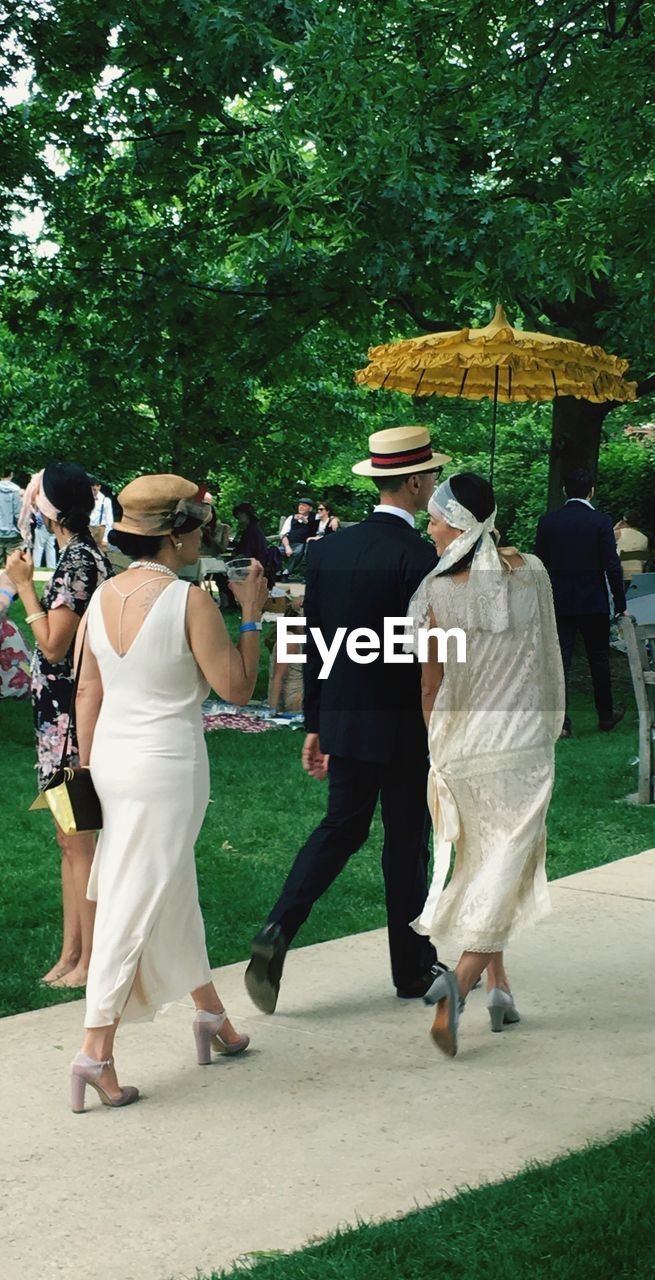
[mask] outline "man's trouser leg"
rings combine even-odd
[[[556,621],[565,679],[566,693],[566,705],[564,723],[563,727],[570,729],[571,725],[569,714],[569,672],[574,651],[576,634],[578,626],[578,618],[570,616],[563,617],[557,616]]]
[[[303,561],[305,554],[305,544],[296,544],[293,548],[291,556],[287,557],[286,566],[290,574],[294,572]]]
[[[609,656],[610,623],[608,614],[593,614],[578,618],[578,623],[584,642],[592,680],[594,699],[599,721],[608,722],[612,719],[613,710]]]
[[[381,808],[385,834],[382,858],[385,888],[392,976],[396,988],[406,988],[429,971],[436,959],[436,952],[429,938],[417,934],[409,925],[423,909],[428,890],[429,841],[431,829],[426,799],[428,762],[424,753],[419,756],[412,754],[384,766],[381,791]]]
[[[379,794],[381,765],[331,756],[329,766],[328,783],[329,789],[327,814],[299,851],[288,875],[279,899],[269,915],[269,921],[280,925],[286,941],[290,942],[309,915],[312,907],[337,877],[349,859],[366,841]]]
[[[4,567],[8,556],[22,544],[22,535],[18,535],[0,536],[0,568]]]
[[[51,536],[48,530],[44,525],[36,526],[34,534],[33,549],[33,561],[36,569],[44,565],[48,568],[47,559],[48,542]]]

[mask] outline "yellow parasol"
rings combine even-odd
[[[547,334],[514,329],[508,322],[502,306],[498,305],[491,323],[485,327],[429,334],[371,348],[368,352],[370,364],[355,373],[355,382],[374,388],[384,388],[418,396],[439,395],[472,399],[493,398],[491,462],[492,481],[495,449],[497,403],[549,401],[557,396],[572,396],[598,403],[609,401],[625,402],[636,399],[636,383],[624,382],[623,375],[629,366],[626,360],[609,354],[601,348]]]

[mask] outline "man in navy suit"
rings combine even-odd
[[[414,527],[415,514],[427,506],[438,470],[449,458],[433,452],[426,428],[406,427],[380,431],[369,438],[370,458],[352,468],[355,473],[372,477],[379,491],[379,503],[366,521],[313,544],[308,557],[305,610],[308,632],[304,706],[306,734],[302,766],[316,779],[328,778],[329,796],[326,816],[298,853],[265,927],[253,938],[252,957],[245,976],[247,990],[257,1007],[270,1014],[275,1010],[285,952],[313,906],[367,839],[379,797],[384,830],[383,863],[392,976],[399,997],[422,997],[434,980],[436,954],[429,940],[409,928],[424,906],[427,890],[429,820],[426,802],[428,763],[427,737],[421,709],[420,668],[416,661],[384,662],[382,652],[361,664],[351,659],[343,641],[326,679],[319,678],[323,661],[308,628],[317,628],[326,646],[362,627],[383,639],[385,619],[404,618],[412,593],[437,562],[436,552]]]
[[[612,730],[625,714],[625,705],[613,706],[609,659],[610,619],[626,610],[623,577],[611,519],[591,506],[594,491],[591,472],[581,468],[566,477],[563,489],[567,500],[562,508],[541,517],[538,524],[535,552],[547,568],[551,581],[563,664],[567,682],[577,632],[582,633],[591,675],[599,729],[606,732]],[[567,708],[561,737],[571,737],[571,726]]]

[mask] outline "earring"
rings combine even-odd
[[[182,542],[179,540],[175,542],[175,546],[178,550],[179,549],[182,547]]]

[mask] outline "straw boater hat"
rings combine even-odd
[[[114,528],[118,531],[140,535],[162,535],[173,532],[187,517],[197,517],[198,525],[205,522],[204,507],[210,514],[208,504],[193,501],[198,492],[198,485],[175,474],[143,475],[130,483],[117,495],[122,511],[121,519],[115,523]]]
[[[451,461],[448,456],[432,452],[429,430],[420,426],[404,426],[379,431],[369,436],[370,458],[351,467],[354,474],[378,478],[387,475],[408,475],[424,471],[431,471]]]

